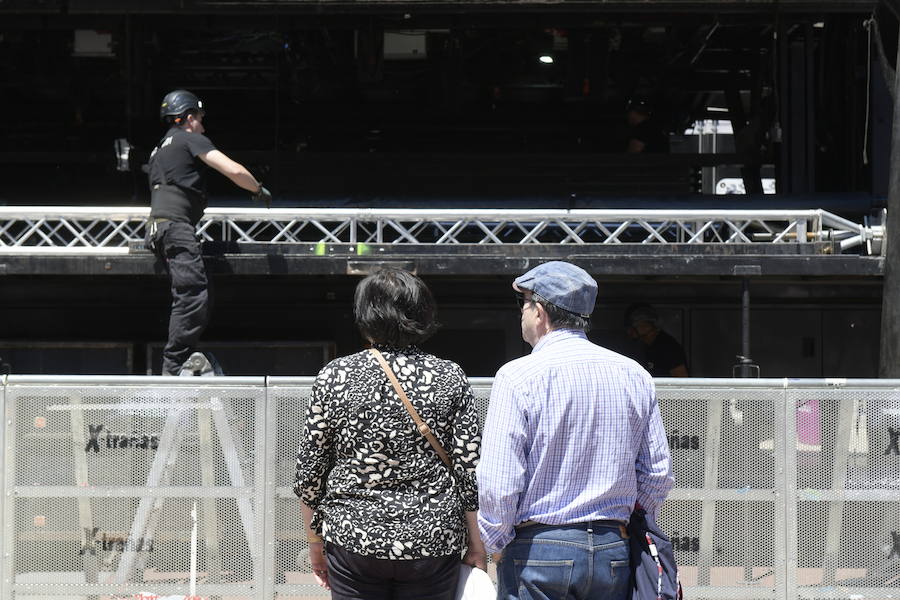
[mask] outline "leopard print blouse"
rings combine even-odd
[[[480,450],[480,433],[474,398],[465,374],[458,365],[410,347],[403,349],[378,346],[419,415],[431,428],[452,461],[452,473],[417,429],[376,359],[367,351],[336,359],[324,367],[317,376],[308,409],[305,435],[300,437],[294,493],[313,510],[313,529],[327,541],[354,553],[377,558],[403,560],[447,556],[460,552],[467,544],[463,512],[477,510],[476,468]]]

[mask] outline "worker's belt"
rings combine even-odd
[[[160,226],[171,221],[170,219],[161,217],[151,217],[148,218],[147,224],[146,245],[151,252],[156,253],[158,249],[156,237],[160,229]]]

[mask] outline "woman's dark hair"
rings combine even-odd
[[[401,348],[422,343],[436,331],[439,325],[436,321],[436,306],[430,291],[422,280],[409,272],[394,268],[382,268],[360,281],[354,293],[354,316],[360,332],[365,338],[376,344],[383,344]]]

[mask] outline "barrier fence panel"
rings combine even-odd
[[[3,392],[5,423],[1,436],[5,477],[0,482],[3,540],[1,600],[111,600],[148,594],[196,595],[205,598],[303,600],[329,595],[314,583],[297,499],[292,492],[297,448],[303,431],[313,378],[160,378],[150,377],[82,378],[11,377]],[[690,598],[897,598],[900,589],[900,381],[727,380],[660,379],[656,387],[677,480],[659,520],[672,539],[683,582]],[[481,421],[487,412],[491,379],[471,380]],[[197,506],[196,551],[191,544],[193,506]]]
[[[300,437],[304,431],[306,412],[311,392],[313,378],[270,377],[268,381],[268,411],[271,435],[272,457],[267,461],[266,496],[271,507],[266,512],[272,524],[270,533],[265,536],[272,542],[269,551],[273,554],[273,592],[278,600],[304,600],[329,596],[314,581],[309,560],[309,549],[302,526],[299,501],[292,489]],[[471,382],[482,424],[486,414],[491,382],[489,378],[471,378]]]
[[[297,453],[301,434],[305,432],[306,412],[310,397],[312,382],[310,378],[292,378],[274,377],[269,379],[268,396],[270,432],[269,441],[273,449],[273,460],[267,461],[268,468],[266,474],[267,488],[266,493],[270,508],[266,512],[272,525],[269,550],[273,557],[273,596],[281,600],[303,600],[329,596],[315,582],[311,569],[308,544],[302,522],[299,500],[293,491]]]
[[[7,498],[5,482],[6,476],[0,476],[0,600],[6,600],[11,597],[11,579],[7,575],[7,567],[10,555],[3,540],[7,540],[12,534],[5,526],[12,520],[7,518],[5,507]],[[7,405],[6,398],[6,386],[7,376],[4,372],[0,377],[0,415],[2,415],[4,424],[0,428],[0,465],[7,466],[6,454],[6,432],[9,419],[6,409]]]
[[[789,506],[798,531],[796,537],[788,541],[796,546],[796,598],[887,598],[900,596],[900,409],[900,388],[886,384],[879,387],[860,386],[851,381],[839,389],[787,389],[788,402],[796,416],[796,441],[788,447],[796,458],[797,472],[787,489],[796,491],[796,499]]]
[[[776,493],[783,484],[783,467],[777,458],[784,442],[775,434],[780,424],[779,413],[784,414],[782,389],[736,387],[732,385],[671,387],[661,382],[658,386],[658,398],[672,457],[676,483],[661,511],[660,523],[672,539],[684,587],[691,588],[691,597],[775,598],[784,596],[783,561],[777,560],[784,550],[784,542],[775,532],[783,531],[784,499]]]
[[[3,578],[11,583],[12,596],[33,600],[79,600],[176,594],[241,599],[260,598],[263,488],[259,481],[265,444],[265,391],[263,378],[223,378],[197,385],[195,379],[131,377],[127,378],[21,378],[12,378],[6,389],[6,490],[10,492],[4,512],[4,552],[10,557]]]

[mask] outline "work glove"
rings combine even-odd
[[[255,193],[251,194],[251,198],[256,202],[263,202],[266,208],[271,208],[272,194],[264,186],[260,184],[259,190]]]

